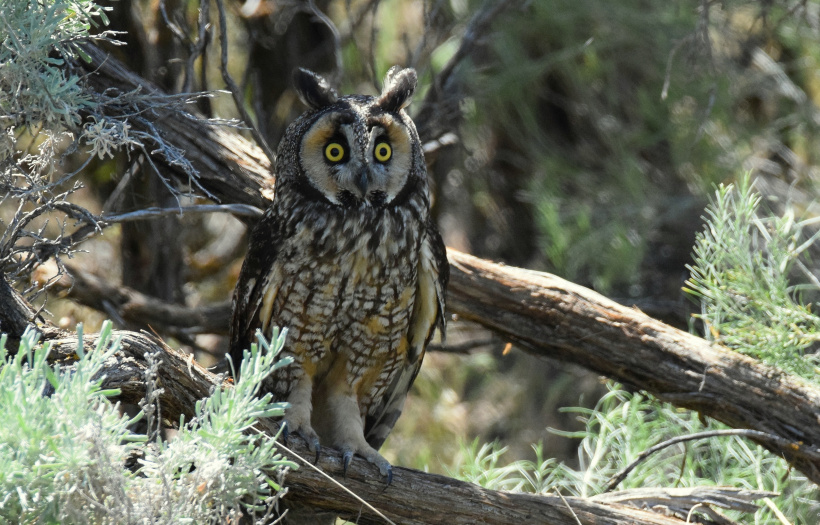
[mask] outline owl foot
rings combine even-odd
[[[315,403],[314,407],[313,420],[326,445],[330,444],[342,453],[343,467],[345,477],[354,455],[357,454],[377,466],[382,476],[386,477],[388,487],[392,481],[392,468],[389,462],[378,453],[367,441],[364,434],[364,421],[357,397],[353,392],[327,391],[320,390],[314,399]]]
[[[306,443],[310,452],[315,452],[315,457],[314,464],[318,463],[321,452],[321,448],[318,435],[316,433],[309,425],[303,425],[291,431],[295,426],[286,419],[282,421],[282,438],[285,445],[288,445],[288,440],[291,434],[294,434],[302,438]]]
[[[295,434],[304,439],[310,451],[315,453],[315,462],[318,462],[321,451],[320,443],[318,435],[311,425],[312,401],[311,403],[312,382],[309,376],[303,375],[298,381],[288,396],[287,401],[290,405],[286,410],[285,416],[282,422],[282,434],[285,445],[289,436]]]
[[[357,453],[378,467],[381,475],[387,477],[385,489],[392,483],[392,465],[376,451],[369,446],[366,450],[357,450],[355,451],[347,447],[342,448],[343,456],[343,473],[346,480],[347,471],[355,453]]]

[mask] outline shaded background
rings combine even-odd
[[[377,93],[383,73],[394,63],[419,69],[420,87],[410,111],[427,145],[435,215],[447,245],[477,256],[561,275],[685,329],[696,306],[681,291],[702,211],[714,186],[752,170],[769,207],[778,208],[789,202],[809,217],[816,199],[820,38],[820,4],[813,2],[669,2],[581,0],[482,2],[468,0],[226,1],[230,42],[229,72],[241,86],[247,108],[274,149],[288,123],[304,109],[288,86],[293,68],[305,67],[326,75],[344,93]],[[534,457],[530,444],[543,440],[546,455],[573,461],[578,444],[547,429],[576,430],[582,426],[560,406],[593,406],[604,389],[601,379],[579,368],[527,356],[465,321],[450,320],[447,344],[428,354],[404,413],[383,450],[393,463],[441,472],[459,462],[460,442],[497,440],[511,448],[506,460]],[[120,283],[169,302],[194,306],[221,302],[230,298],[248,242],[244,225],[227,214],[175,217],[116,226],[84,244],[74,263],[112,283]],[[135,71],[173,93],[224,89],[220,72],[216,8],[202,11],[198,0],[122,0],[110,3],[111,26],[128,45],[110,50]],[[84,174],[85,188],[76,195],[91,212],[125,212],[151,206],[176,206],[179,201],[138,154],[122,154],[110,161],[94,161]],[[228,346],[225,336],[192,332],[160,334],[207,365],[218,363]],[[65,327],[83,320],[91,331],[113,312],[91,310],[50,294],[47,313]],[[197,103],[204,114],[225,119],[239,116],[230,95],[219,92]],[[86,160],[77,153],[66,160],[67,171]],[[187,65],[199,45],[205,53]],[[15,210],[0,210],[5,219]]]

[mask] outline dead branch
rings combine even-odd
[[[423,141],[431,140],[440,134],[453,131],[453,125],[460,117],[458,106],[461,101],[460,91],[457,85],[456,70],[474,51],[488,32],[493,22],[505,11],[521,3],[515,0],[501,0],[496,2],[487,2],[473,17],[469,22],[462,37],[458,48],[439,73],[435,75],[433,83],[420,107],[416,121],[419,133]]]
[[[642,452],[630,463],[612,477],[603,490],[603,494],[611,492],[641,463],[654,453],[679,443],[717,437],[739,436],[754,439],[756,438],[773,442],[780,440],[776,436],[749,429],[723,429],[719,430],[706,431],[674,437],[652,446]],[[787,447],[790,443],[782,439],[779,445]]]
[[[197,172],[197,183],[224,203],[241,203],[265,209],[272,195],[272,178],[269,160],[261,149],[244,138],[231,127],[214,123],[198,116],[194,107],[190,107],[190,113],[165,107],[154,107],[146,100],[142,102],[137,98],[128,107],[108,106],[113,115],[125,118],[137,130],[149,134],[158,134],[185,153],[187,159]],[[75,64],[86,72],[87,88],[95,92],[101,100],[109,100],[119,95],[132,92],[136,93],[162,95],[161,89],[133,72],[98,47],[90,43],[82,47],[92,60]],[[188,174],[178,165],[170,164],[167,168],[177,176],[182,184],[188,184]],[[166,160],[153,151],[149,151],[154,161],[159,164],[168,164]],[[141,115],[138,120],[128,115]]]
[[[216,0],[220,32],[220,41],[221,59],[220,68],[223,80],[231,93],[235,103],[236,108],[240,114],[245,124],[250,127],[251,133],[257,145],[261,147],[270,163],[275,163],[275,155],[248,112],[245,107],[240,88],[233,79],[228,70],[228,29],[226,20],[225,9],[222,0]]]
[[[637,310],[620,305],[593,291],[549,274],[503,266],[450,250],[451,277],[448,293],[448,309],[464,318],[478,323],[518,343],[524,350],[537,355],[576,363],[681,407],[692,409],[736,428],[752,429],[777,437],[773,440],[756,437],[756,441],[774,453],[785,458],[817,484],[820,480],[820,390],[798,378],[658,321]]]
[[[640,508],[649,509],[669,515],[677,516],[685,519],[694,508],[696,512],[702,512],[718,523],[731,524],[735,523],[716,511],[713,507],[725,510],[735,510],[754,513],[758,506],[752,502],[761,498],[776,496],[775,492],[753,491],[731,487],[693,487],[691,488],[642,488],[598,495],[590,498],[595,501],[606,502],[616,502]]]
[[[551,275],[496,264],[451,250],[448,254],[452,268],[447,300],[450,312],[483,325],[509,340],[517,341],[524,350],[540,356],[577,363],[592,370],[652,394],[675,405],[696,410],[736,428],[748,428],[776,437],[776,441],[756,440],[777,455],[783,456],[817,484],[820,480],[820,390],[792,376],[667,325],[633,309],[618,304],[593,291]],[[224,203],[242,203],[265,208],[270,180],[262,153],[231,129],[215,127],[196,118],[157,114],[156,126],[164,130],[166,140],[189,153],[195,166],[203,171],[199,182]],[[154,88],[94,47],[86,47],[92,62],[86,66],[97,89],[109,86]]]
[[[95,275],[80,269],[73,265],[65,265],[64,272],[60,277],[49,275],[48,266],[42,266],[33,274],[33,279],[38,282],[50,282],[50,291],[62,294],[76,302],[107,314],[121,326],[132,328],[151,328],[158,331],[175,335],[207,333],[227,335],[231,308],[230,300],[217,304],[193,307],[170,303],[158,298],[144,294],[130,287],[114,285]]]

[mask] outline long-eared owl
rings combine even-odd
[[[230,353],[237,364],[259,328],[269,337],[273,326],[289,329],[283,356],[292,356],[295,362],[276,371],[262,386],[278,400],[290,403],[284,419],[287,431],[301,435],[318,457],[320,442],[343,452],[345,470],[356,453],[378,466],[382,475],[392,479],[392,467],[377,451],[396,422],[435,328],[444,329],[444,296],[449,270],[443,242],[430,217],[426,166],[415,126],[405,111],[417,82],[415,70],[395,67],[388,72],[382,93],[377,97],[353,95],[339,97],[322,77],[300,68],[294,75],[295,90],[310,109],[290,124],[279,146],[275,166],[275,199],[252,232],[249,250],[235,291]]]

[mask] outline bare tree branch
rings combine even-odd
[[[514,5],[520,5],[520,0],[500,0],[496,1],[488,1],[473,17],[468,23],[457,50],[441,70],[435,75],[433,84],[427,93],[419,109],[416,121],[419,134],[423,141],[430,140],[443,133],[454,131],[454,124],[460,117],[459,105],[463,97],[463,90],[458,88],[455,74],[457,67],[464,62],[481,42],[499,15]]]
[[[114,285],[90,273],[71,265],[66,265],[64,274],[51,284],[51,292],[65,293],[67,297],[76,302],[103,312],[112,317],[121,326],[131,328],[151,328],[160,332],[171,334],[176,336],[209,333],[227,336],[231,307],[229,299],[222,303],[197,307],[191,307],[170,303],[158,298],[147,295],[128,287]],[[43,282],[52,278],[44,267],[42,272],[36,273],[34,277],[37,281]]]
[[[751,491],[728,487],[693,487],[691,488],[643,488],[603,494],[590,498],[595,501],[620,503],[646,509],[656,509],[680,516],[686,516],[694,510],[704,513],[717,523],[730,525],[736,522],[727,519],[712,508],[729,509],[745,512],[755,512],[758,506],[751,502],[764,497],[776,496],[776,493],[767,493],[763,491]]]
[[[753,439],[774,453],[785,458],[816,483],[820,482],[820,389],[798,378],[658,321],[637,310],[620,305],[593,291],[548,274],[495,264],[448,249],[452,277],[448,290],[448,309],[466,319],[476,322],[517,343],[527,352],[544,357],[573,362],[681,407],[692,409],[736,428],[752,429],[778,438],[770,441],[759,436]]]
[[[133,127],[151,136],[155,134],[164,137],[185,153],[187,159],[196,171],[198,183],[220,199],[221,203],[239,203],[266,208],[272,195],[273,180],[270,163],[264,152],[230,128],[196,116],[196,111],[192,108],[190,113],[159,107],[152,107],[146,102],[132,101],[139,107],[109,108],[120,113],[112,115],[128,118]],[[82,62],[76,65],[85,69],[88,88],[94,90],[100,97],[133,92],[161,95],[162,91],[158,87],[128,70],[123,64],[92,44],[86,44],[83,48],[91,60],[90,64]],[[148,156],[158,163],[166,164],[182,184],[187,184],[188,175],[181,166],[172,164],[154,151],[147,151]],[[131,119],[128,114],[141,113],[142,119]]]
[[[651,455],[661,450],[679,443],[716,437],[738,436],[776,443],[783,447],[789,447],[791,443],[778,437],[755,430],[743,429],[724,429],[719,430],[699,432],[675,437],[654,445],[640,453],[637,458],[613,476],[604,488],[603,493],[608,493],[614,490],[628,475],[634,469]]]
[[[106,223],[115,223],[132,221],[147,220],[173,215],[180,216],[186,214],[213,213],[217,212],[230,213],[235,216],[257,218],[261,217],[262,213],[260,209],[253,206],[242,204],[225,204],[223,205],[198,205],[182,207],[168,208],[149,207],[131,212],[115,214],[107,214],[95,219],[99,222]]]
[[[342,57],[342,48],[340,32],[331,19],[316,5],[314,0],[308,0],[307,3],[306,11],[312,14],[319,21],[326,26],[332,37],[334,50],[335,68],[330,79],[332,83],[336,84],[341,78],[344,72]]]
[[[241,115],[244,122],[250,129],[255,141],[263,150],[271,163],[275,163],[275,154],[265,139],[259,131],[254,121],[250,116],[245,107],[243,98],[238,85],[235,82],[228,71],[228,29],[226,19],[224,6],[222,0],[216,0],[220,29],[221,63],[221,71],[223,79],[231,93],[235,103],[235,106]]]

